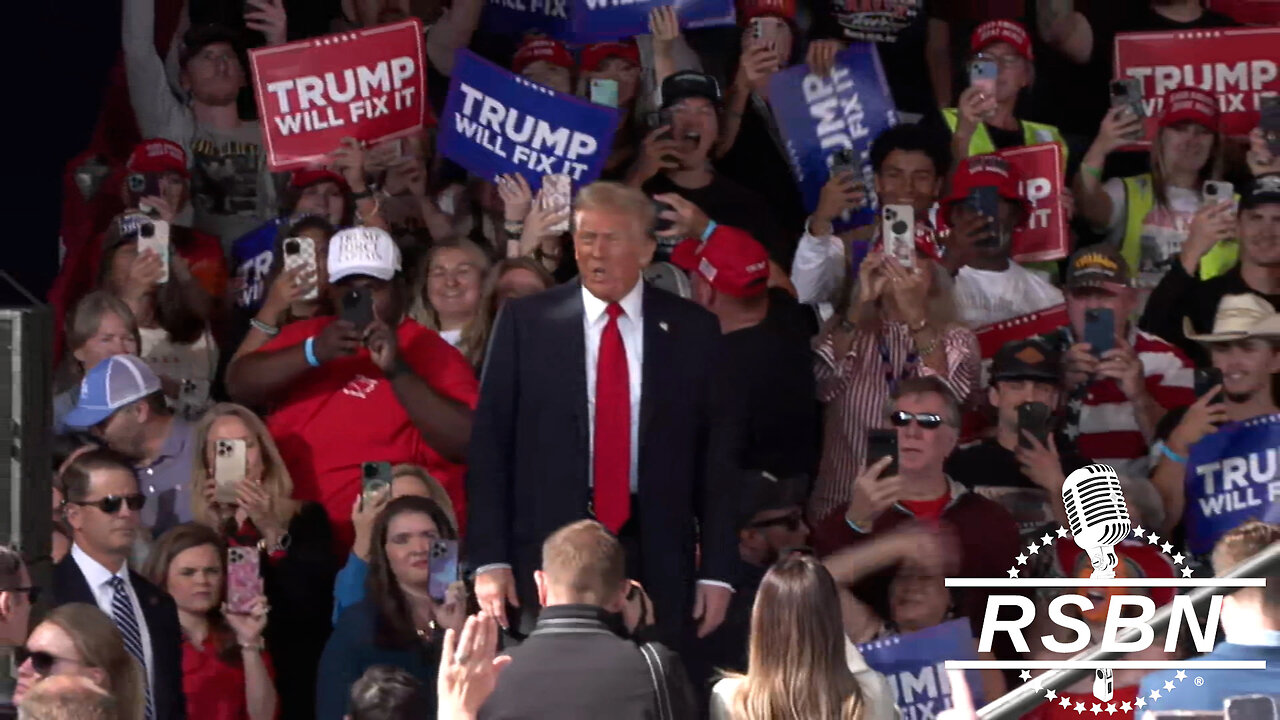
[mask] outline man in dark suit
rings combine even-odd
[[[601,523],[582,519],[555,532],[542,546],[542,569],[534,572],[542,612],[530,637],[519,646],[506,652],[512,659],[493,693],[477,713],[480,720],[515,720],[525,718],[609,718],[620,720],[651,718],[691,719],[698,715],[692,689],[676,653],[653,642],[643,648],[613,632],[610,614],[622,613],[632,586],[625,574],[626,557],[621,543]]]
[[[173,599],[127,567],[127,558],[137,536],[145,496],[141,494],[130,461],[111,450],[99,449],[80,454],[64,471],[65,517],[72,530],[73,549],[54,569],[54,605],[79,602],[96,605],[111,618],[121,633],[127,650],[137,659],[145,670],[148,720],[179,720],[187,717],[182,681],[181,632]]]
[[[582,281],[507,303],[495,325],[485,365],[469,456],[467,547],[477,568],[476,593],[481,607],[507,627],[505,601],[529,611],[536,607],[532,571],[538,567],[541,544],[556,529],[578,519],[594,517],[620,538],[627,553],[628,575],[641,581],[655,604],[657,637],[672,648],[682,648],[692,617],[701,619],[696,634],[703,638],[722,622],[729,602],[737,552],[732,491],[734,429],[718,391],[714,364],[721,332],[714,316],[690,302],[643,284],[640,275],[655,251],[653,203],[639,191],[613,183],[597,183],[582,189],[576,202],[574,246]],[[696,546],[701,546],[701,565],[695,568]],[[522,625],[528,629],[533,613],[525,612]]]

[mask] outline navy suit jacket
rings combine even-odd
[[[537,607],[532,572],[540,567],[541,544],[556,529],[589,516],[591,450],[585,360],[584,311],[580,284],[575,282],[507,303],[496,321],[485,363],[469,452],[467,549],[473,566],[508,562],[513,568],[523,604]],[[643,365],[639,432],[638,491],[639,543],[643,569],[641,580],[654,603],[660,639],[676,647],[688,626],[695,578],[732,581],[738,556],[734,519],[737,505],[733,471],[737,426],[714,370],[722,336],[715,316],[695,304],[656,288],[643,288]],[[695,569],[695,545],[701,543],[701,567]]]
[[[154,682],[151,687],[155,706],[157,720],[185,720],[187,713],[183,682],[181,632],[175,603],[171,597],[131,570],[130,581],[139,601],[150,638],[154,667]],[[84,576],[72,556],[68,554],[54,569],[54,605],[59,606],[70,603],[85,603],[97,607],[97,601]]]

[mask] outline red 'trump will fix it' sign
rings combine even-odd
[[[427,118],[422,25],[417,18],[349,33],[342,33],[249,51],[256,95],[268,149],[268,163],[273,171],[290,170],[321,161],[348,136],[370,144],[407,135],[419,130]]]

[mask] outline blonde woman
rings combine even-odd
[[[331,607],[331,590],[337,568],[332,556],[332,537],[328,518],[321,504],[292,500],[293,483],[273,439],[260,418],[248,409],[232,403],[220,403],[209,410],[193,432],[197,450],[193,455],[193,488],[203,488],[192,492],[192,520],[215,529],[229,546],[257,547],[266,596],[273,611],[264,638],[278,667],[290,669],[275,678],[281,706],[300,717],[313,717],[315,668],[325,642]],[[243,479],[235,483],[233,502],[219,502],[215,478],[219,441],[243,442],[245,462]]]
[[[757,593],[751,619],[747,674],[728,676],[714,686],[711,701],[711,720],[886,720],[895,717],[895,708],[883,677],[870,670],[845,635],[842,624],[841,606],[834,581],[822,564],[809,555],[793,554],[779,561],[766,574]]]
[[[491,262],[479,246],[466,239],[434,246],[426,253],[416,275],[410,315],[417,322],[436,331],[448,342],[457,349],[476,367],[480,364],[488,340],[489,318],[484,309],[483,286]]]
[[[85,372],[106,358],[123,354],[137,354],[141,343],[140,333],[132,311],[127,304],[110,293],[99,290],[86,295],[76,305],[65,324],[67,356],[64,360],[58,393],[53,400],[55,433],[63,434],[67,431],[61,419],[75,406],[79,393],[79,385]]]
[[[87,678],[116,698],[119,710],[118,720],[145,720],[145,680],[141,666],[126,649],[123,638],[110,618],[97,607],[83,603],[69,603],[55,609],[30,633],[25,646],[17,652],[20,659],[12,702],[19,705],[33,685],[47,677],[63,675],[77,675]]]

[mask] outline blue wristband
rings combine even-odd
[[[321,363],[314,353],[314,346],[315,338],[314,336],[308,337],[304,343],[304,351],[305,357],[309,365],[313,367],[319,367]]]
[[[1184,456],[1180,455],[1171,449],[1163,441],[1158,443],[1160,452],[1167,458],[1176,463],[1185,465],[1188,459]]]
[[[700,238],[701,242],[706,242],[715,230],[717,228],[717,224],[714,220],[710,220],[707,225]]]

